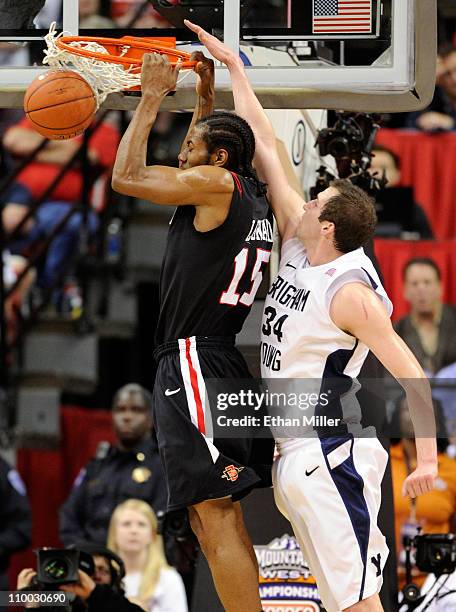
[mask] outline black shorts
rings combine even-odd
[[[251,377],[244,359],[234,345],[234,341],[227,338],[192,337],[175,341],[160,346],[153,352],[158,364],[153,396],[153,416],[158,440],[159,450],[167,479],[168,493],[168,511],[185,508],[203,501],[231,496],[234,502],[248,494],[253,488],[271,486],[271,471],[274,443],[272,439],[258,438],[209,438],[206,434],[206,419],[210,418],[210,412],[206,405],[205,380],[212,378],[246,379]]]

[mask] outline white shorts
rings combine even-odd
[[[278,508],[291,523],[304,556],[316,580],[322,602],[328,612],[338,612],[379,592],[383,582],[382,573],[389,552],[385,539],[377,525],[377,519],[381,501],[381,483],[389,456],[376,438],[353,438],[307,439],[290,439],[280,444],[280,456],[273,466],[273,479],[275,500]]]

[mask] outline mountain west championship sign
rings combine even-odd
[[[260,595],[264,612],[318,612],[322,610],[315,580],[312,575],[295,538],[287,535],[275,539],[265,546],[259,545],[254,546],[259,565],[259,571]]]

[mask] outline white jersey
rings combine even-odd
[[[286,422],[293,425],[290,429],[272,428],[278,443],[284,438],[308,436],[306,432],[317,431],[327,435],[358,431],[361,420],[361,411],[356,394],[360,387],[356,379],[369,351],[366,345],[336,326],[330,316],[331,301],[336,292],[346,283],[361,282],[373,289],[391,315],[392,305],[370,260],[361,248],[343,255],[326,264],[315,266],[309,264],[305,247],[298,239],[291,239],[283,245],[279,272],[267,295],[263,317],[261,350],[262,378],[266,380],[271,394],[286,391],[288,397],[319,397],[310,405],[291,406],[289,401],[283,416],[300,418],[303,429],[295,430],[296,420]]]
[[[361,248],[341,256],[326,264],[310,267],[305,248],[297,238],[284,243],[278,275],[269,291],[265,305],[262,329],[262,374],[271,397],[271,391],[278,397],[285,394],[287,401],[285,413],[277,400],[268,403],[269,413],[287,416],[271,426],[279,449],[279,457],[273,467],[274,496],[279,510],[290,520],[304,556],[316,580],[322,602],[327,612],[337,612],[379,592],[382,584],[382,571],[388,555],[385,539],[377,525],[377,517],[381,500],[381,484],[388,456],[370,428],[362,429],[361,412],[356,397],[359,385],[356,379],[368,353],[368,347],[337,327],[329,316],[332,297],[346,283],[361,282],[373,289],[391,314],[392,306],[369,259]],[[293,396],[305,400],[301,405],[292,403]]]
[[[333,375],[345,374],[351,377],[357,377],[368,353],[368,348],[351,335],[344,332],[335,325],[330,316],[330,304],[335,293],[344,285],[351,282],[361,282],[373,289],[383,302],[390,315],[392,311],[392,305],[370,260],[361,248],[343,255],[324,265],[310,266],[305,249],[300,240],[293,238],[283,244],[279,272],[268,293],[263,314],[261,352],[262,378],[323,378],[326,373]]]

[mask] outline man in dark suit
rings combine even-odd
[[[443,303],[442,296],[441,271],[433,260],[428,258],[416,258],[408,261],[404,268],[403,276],[404,282],[404,294],[411,306],[410,314],[404,317],[396,323],[396,330],[412,351],[422,367],[430,374],[434,374],[449,364],[456,362],[456,344],[454,340],[456,333],[456,307]]]

